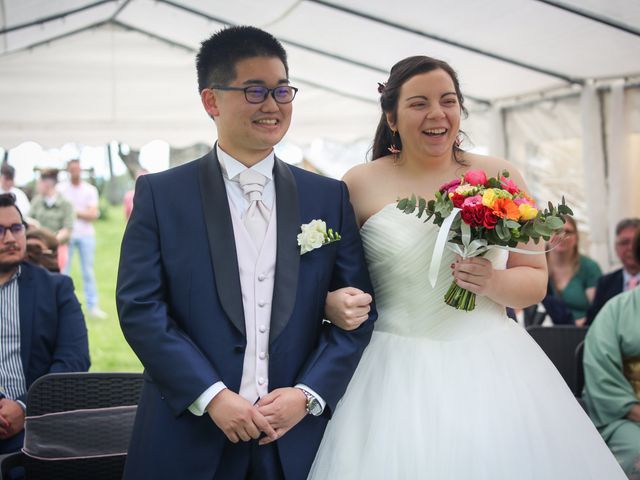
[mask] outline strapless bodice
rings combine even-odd
[[[379,318],[376,323],[376,330],[403,335],[445,340],[453,340],[480,334],[501,326],[508,320],[504,307],[483,296],[478,296],[475,310],[471,312],[460,311],[445,304],[443,298],[453,279],[449,265],[455,260],[455,254],[447,248],[444,253],[435,287],[430,286],[428,272],[439,227],[416,216],[403,213],[392,202],[370,217],[362,227],[361,232],[366,257],[374,289]],[[493,249],[484,255],[491,261],[495,269],[505,269],[508,256],[508,251]]]

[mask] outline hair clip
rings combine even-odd
[[[382,83],[378,82],[378,93],[382,94],[384,90],[386,87],[386,83]]]

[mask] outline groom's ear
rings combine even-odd
[[[219,102],[218,93],[214,90],[206,88],[201,91],[201,100],[205,110],[213,120],[220,114],[218,106],[218,100]]]

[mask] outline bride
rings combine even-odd
[[[527,189],[520,173],[505,160],[472,154],[459,149],[461,115],[466,113],[456,74],[447,63],[422,55],[403,59],[393,67],[387,84],[380,87],[383,113],[375,136],[372,162],[355,167],[345,177],[358,220],[376,296],[378,316],[373,337],[327,429],[309,476],[311,480],[329,479],[538,480],[613,480],[626,478],[611,453],[553,365],[526,332],[505,316],[505,306],[525,307],[540,301],[546,293],[547,272],[545,257],[492,250],[483,257],[461,260],[446,252],[434,289],[428,283],[428,268],[438,228],[396,208],[395,199],[415,194],[430,199],[439,186],[471,169],[482,169],[491,175],[506,168],[517,185]],[[453,277],[459,285],[479,295],[473,312],[458,311],[444,303],[443,297]],[[327,309],[336,308],[330,294]],[[520,248],[541,249],[532,244]]]

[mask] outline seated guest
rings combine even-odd
[[[594,300],[587,314],[587,324],[591,324],[596,315],[608,300],[618,294],[631,289],[640,283],[640,263],[634,257],[632,245],[635,232],[640,225],[640,218],[631,218],[620,221],[616,227],[615,247],[616,253],[623,267],[601,277],[597,283]]]
[[[586,336],[583,361],[585,380],[584,400],[589,414],[610,448],[630,479],[640,479],[640,288],[635,288],[618,295],[607,302],[596,317]],[[634,247],[635,257],[640,263],[640,228],[635,235]]]
[[[562,300],[548,293],[540,303],[521,309],[517,309],[507,308],[507,313],[509,317],[517,321],[521,326],[525,327],[542,325],[542,326],[565,325],[573,325],[574,321],[572,313]]]
[[[58,169],[46,169],[41,171],[40,178],[36,184],[37,195],[31,200],[31,207],[30,216],[38,222],[39,226],[47,228],[55,234],[59,243],[58,254],[58,263],[61,270],[66,265],[68,253],[68,245],[75,220],[75,215],[72,204],[67,200],[55,189],[58,181]]]
[[[548,254],[549,283],[553,295],[561,299],[571,311],[575,325],[582,326],[586,324],[586,313],[594,297],[596,284],[601,275],[601,270],[597,263],[590,258],[579,253],[579,239],[577,226],[573,217],[567,216],[565,219],[563,239]]]
[[[88,371],[89,363],[87,332],[82,312],[73,290],[73,284],[70,278],[59,274],[52,273],[26,262],[26,243],[25,224],[13,194],[0,194],[0,307],[0,424],[0,455],[19,450],[23,444],[26,393],[31,384],[46,373]]]
[[[28,228],[26,235],[27,247],[27,260],[34,264],[42,267],[52,272],[59,272],[57,257],[58,241],[53,233],[44,227],[42,228]]]

